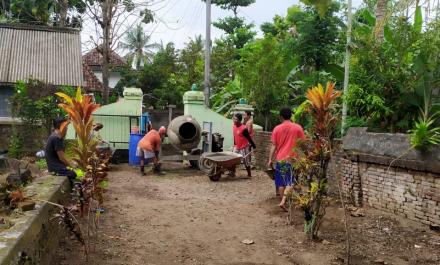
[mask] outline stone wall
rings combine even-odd
[[[329,188],[329,193],[338,196],[338,184],[340,184],[342,193],[346,200],[357,206],[367,206],[393,213],[399,216],[413,220],[425,225],[440,226],[440,150],[437,149],[430,153],[421,153],[410,149],[409,142],[406,135],[380,134],[367,133],[365,129],[354,129],[349,131],[342,144],[336,142],[331,158],[328,170]],[[257,168],[264,169],[267,162],[270,145],[271,132],[256,132],[255,138],[257,146],[255,153]]]
[[[339,169],[336,173],[340,179],[344,197],[349,201],[358,206],[365,205],[393,213],[399,216],[413,220],[425,225],[440,227],[440,170],[440,150],[436,149],[429,153],[421,153],[409,149],[409,142],[406,135],[375,134],[366,132],[366,129],[357,129],[348,132],[343,145],[344,156],[340,158]],[[359,134],[363,134],[360,138]]]
[[[348,159],[344,159],[341,167],[344,196],[358,206],[367,205],[374,208],[381,209],[426,225],[436,226],[440,226],[440,175],[427,172],[417,171],[381,165],[365,162],[352,161]]]
[[[1,244],[0,253],[0,265],[40,264],[42,265],[57,264],[57,261],[52,260],[53,256],[59,244],[59,240],[67,235],[65,227],[59,224],[57,220],[52,217],[60,210],[56,207],[44,201],[49,201],[57,203],[63,203],[68,199],[69,195],[70,185],[68,179],[64,177],[54,176],[46,176],[37,179],[32,183],[24,188],[24,192],[28,196],[32,195],[31,199],[36,203],[34,210],[3,217],[13,224],[13,226],[0,232],[0,240]]]

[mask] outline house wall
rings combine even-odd
[[[109,78],[109,86],[110,88],[114,88],[121,78],[121,76],[119,72],[111,72]],[[95,71],[93,71],[95,75],[99,80],[102,84],[102,73],[103,72],[94,70]]]
[[[11,115],[9,99],[14,93],[14,91],[13,87],[9,86],[4,86],[0,85],[0,117],[10,117]]]

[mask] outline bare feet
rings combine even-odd
[[[286,212],[288,212],[288,210],[284,204],[279,204],[279,207]]]

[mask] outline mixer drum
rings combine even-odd
[[[201,137],[201,128],[198,122],[191,116],[187,115],[188,116],[180,116],[172,120],[168,127],[167,132],[168,137],[171,144],[177,149],[183,151],[190,151],[198,147]]]

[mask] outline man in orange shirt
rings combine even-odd
[[[140,171],[142,175],[145,175],[144,166],[146,161],[147,165],[150,161],[154,163],[153,172],[160,175],[165,174],[161,171],[161,167],[159,163],[159,154],[161,146],[162,140],[166,133],[166,129],[163,125],[158,131],[151,129],[138,143],[136,153],[137,156],[140,157]]]
[[[304,139],[305,135],[302,127],[299,125],[291,121],[292,111],[288,108],[284,108],[280,110],[280,115],[282,120],[281,124],[275,127],[272,133],[272,144],[269,157],[268,167],[273,167],[273,163],[275,162],[275,184],[278,189],[281,196],[281,201],[279,205],[283,210],[287,211],[285,206],[286,196],[292,189],[292,185],[296,181],[293,175],[293,169],[290,160],[296,156],[292,149],[296,146],[297,139]]]

